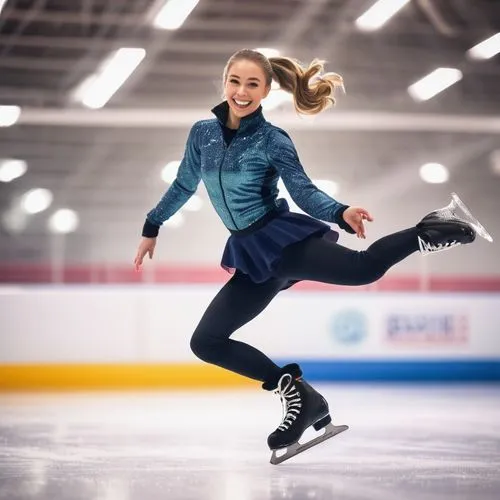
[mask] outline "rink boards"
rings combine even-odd
[[[0,388],[195,387],[229,385],[257,385],[251,381],[198,361],[189,348],[189,339],[201,316],[219,288],[212,285],[168,286],[40,287],[4,287],[0,289],[0,314],[2,325],[0,340]],[[280,294],[262,314],[235,334],[233,338],[251,343],[278,362],[299,361],[309,379],[329,381],[367,381],[378,380],[475,381],[500,380],[500,294],[448,294],[304,291],[290,291]]]

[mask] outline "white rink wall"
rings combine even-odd
[[[247,341],[277,359],[299,359],[313,362],[334,361],[421,360],[500,361],[500,294],[348,293],[321,291],[288,291],[279,295],[262,314],[235,334],[234,338]],[[7,286],[0,288],[0,364],[49,363],[193,363],[199,362],[189,349],[190,337],[204,311],[220,287],[212,285],[169,285],[165,286],[69,286],[65,287],[25,286]]]

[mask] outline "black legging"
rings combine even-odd
[[[275,296],[291,280],[308,280],[332,284],[349,285],[362,285],[374,282],[382,277],[388,269],[418,249],[417,228],[411,228],[384,237],[375,242],[365,251],[355,251],[317,236],[310,237],[286,248],[276,272],[277,277],[260,284],[253,283],[246,274],[238,272],[231,278],[219,292],[206,310],[191,339],[191,348],[196,355],[203,360],[256,380],[268,382],[272,385],[277,383],[280,372],[280,368],[261,352],[248,344],[228,338],[234,332],[262,312]]]

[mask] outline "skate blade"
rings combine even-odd
[[[305,444],[295,443],[285,448],[277,450],[273,450],[273,452],[270,461],[271,464],[276,465],[281,463],[318,444],[327,440],[344,431],[348,430],[349,426],[345,425],[335,426],[330,423],[324,428],[325,432],[321,435],[314,438]],[[282,455],[278,456],[276,452],[284,450],[286,448],[286,452]]]
[[[474,229],[477,234],[485,239],[490,242],[493,242],[493,238],[484,227],[471,213],[469,209],[456,193],[452,192],[452,201],[448,208],[459,218],[470,224]],[[465,216],[465,217],[458,215],[454,210],[457,206],[461,209]]]

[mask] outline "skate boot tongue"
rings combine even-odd
[[[277,430],[280,431],[285,431],[290,428],[290,427],[300,414],[302,403],[301,395],[294,384],[294,380],[291,374],[285,374],[280,379],[275,393],[279,395],[282,403],[283,414],[282,421]]]

